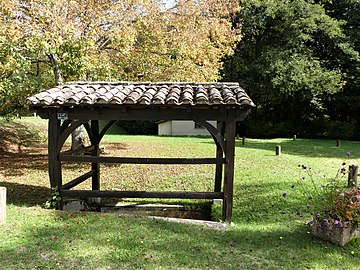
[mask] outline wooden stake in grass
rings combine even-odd
[[[246,145],[246,137],[242,137],[242,145]]]
[[[342,140],[338,139],[336,141],[336,147],[340,147],[341,145],[341,141]]]
[[[348,182],[348,186],[349,188],[358,186],[357,185],[357,182],[359,167],[358,165],[351,165],[353,166],[349,166]]]
[[[6,222],[6,188],[4,187],[0,187],[0,224],[5,224]]]
[[[281,155],[281,147],[282,146],[278,145],[276,147],[276,155],[279,156]]]

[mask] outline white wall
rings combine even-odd
[[[171,121],[164,121],[166,122],[162,122],[158,124],[158,135],[172,135],[172,125]]]
[[[192,121],[183,121],[177,120],[179,121],[167,121],[159,124],[158,128],[159,130],[159,135],[178,135],[203,136],[210,136],[209,132],[204,128],[196,128],[195,130],[195,123]],[[216,121],[207,121],[211,124],[216,127]]]

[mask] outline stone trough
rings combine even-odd
[[[171,222],[189,224],[198,224],[215,229],[224,230],[228,228],[228,223],[217,222],[212,219],[212,203],[219,203],[215,200],[214,202],[195,206],[193,205],[163,204],[137,203],[126,203],[108,204],[94,206],[90,206],[86,203],[82,201],[72,201],[65,203],[63,209],[69,211],[94,211],[102,213],[114,213],[119,215],[119,216],[158,219],[166,220]]]

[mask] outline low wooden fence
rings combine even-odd
[[[348,183],[348,187],[350,188],[355,187],[357,186],[357,182],[359,173],[359,166],[357,165],[352,165],[350,166],[349,166]]]

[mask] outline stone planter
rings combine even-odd
[[[314,220],[308,224],[308,225],[312,234],[313,235],[321,239],[326,240],[338,245],[343,246],[352,240],[353,237],[360,235],[360,231],[358,231],[358,223],[344,222],[341,226],[333,224],[332,222],[325,222],[322,220]]]

